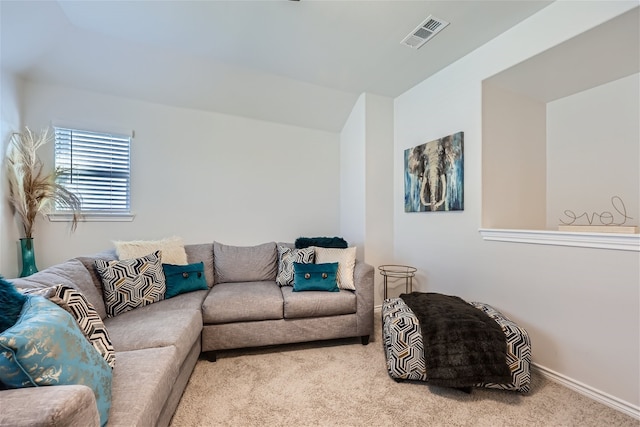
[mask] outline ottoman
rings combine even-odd
[[[389,375],[396,380],[407,380],[428,381],[425,361],[423,340],[419,322],[414,314],[401,298],[385,299],[382,306],[382,324],[383,344],[385,352],[387,368]],[[475,386],[479,387],[518,391],[524,393],[528,392],[530,388],[531,343],[527,332],[489,305],[477,302],[470,302],[472,306],[482,311],[497,322],[504,332],[507,346],[507,361],[512,377],[511,383],[507,384],[482,383]]]

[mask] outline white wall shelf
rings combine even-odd
[[[640,252],[640,234],[595,233],[569,232],[564,232],[549,230],[529,230],[507,229],[497,229],[481,228],[479,231],[484,240],[517,243],[551,245],[616,250],[633,251]]]

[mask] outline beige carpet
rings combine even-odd
[[[495,390],[474,389],[471,394],[417,383],[397,383],[388,376],[382,347],[379,316],[377,311],[375,341],[363,347],[357,339],[274,347],[266,349],[219,352],[217,363],[199,360],[171,423],[173,427],[190,426],[479,426],[640,426],[640,421],[634,419],[533,373],[532,390],[528,395]]]

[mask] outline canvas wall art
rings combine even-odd
[[[404,192],[405,212],[464,211],[463,186],[463,146],[464,132],[459,132],[454,134],[407,149],[404,153]]]

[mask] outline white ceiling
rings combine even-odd
[[[287,0],[231,1],[18,1],[0,0],[0,60],[3,72],[12,72],[27,79],[182,107],[208,110],[336,132],[341,130],[358,96],[363,92],[395,97],[548,5],[551,1],[417,1],[383,0],[373,1]],[[449,26],[418,50],[401,45],[400,41],[430,14],[449,22]]]

